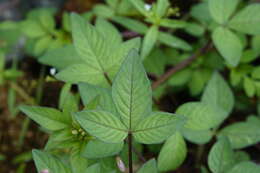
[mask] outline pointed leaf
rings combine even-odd
[[[113,83],[112,90],[112,95],[114,102],[124,124],[130,129],[134,129],[134,128],[140,120],[143,117],[149,114],[151,110],[151,98],[152,94],[149,79],[147,78],[145,70],[141,62],[141,60],[136,50],[132,49],[129,53],[122,65]]]
[[[220,111],[214,107],[206,103],[198,102],[190,102],[182,105],[177,109],[176,114],[185,116],[186,118],[187,116],[187,121],[185,125],[185,127],[193,130],[207,130],[215,127],[221,123],[225,117],[223,111]]]
[[[227,62],[227,63],[233,67],[237,66],[240,60],[242,53],[242,45],[240,40],[237,35],[236,35],[231,31],[228,29],[221,27],[219,27],[214,30],[212,37],[214,44],[220,53]]]
[[[255,3],[255,4],[248,5],[248,6],[243,9],[237,14],[235,15],[229,23],[229,27],[243,33],[255,35],[259,35],[260,33],[260,4]]]
[[[217,108],[222,110],[227,113],[226,114],[225,117],[230,114],[234,106],[234,97],[232,91],[225,80],[223,78],[219,73],[214,73],[208,83],[203,93],[202,98],[202,102],[207,103],[208,103],[213,106],[217,107]]]
[[[260,171],[260,166],[252,162],[247,161],[243,161],[245,162],[242,162],[236,165],[229,171],[227,172],[230,173],[259,173]]]
[[[101,165],[99,163],[95,163],[97,164],[92,165],[86,169],[87,170],[83,173],[101,173]]]
[[[208,158],[208,164],[210,169],[213,173],[217,173],[226,172],[235,164],[234,159],[234,153],[231,148],[230,144],[227,138],[223,138],[218,141],[218,142],[214,144],[210,151]]]
[[[157,167],[156,165],[156,161],[157,160],[154,159],[150,160],[143,165],[138,171],[137,173],[158,173]]]
[[[127,132],[126,128],[117,117],[112,114],[108,112],[96,110],[97,111],[85,111],[79,112],[74,114],[76,118],[79,123],[87,132],[103,141],[110,143],[118,143],[122,141],[126,138],[127,134]]]
[[[45,152],[44,152],[37,150],[33,150],[33,158],[36,165],[36,166],[38,173],[46,172],[47,171],[51,173],[71,173],[71,172],[68,167],[67,167],[57,158]]]
[[[186,157],[187,153],[187,151],[186,144],[183,138],[179,132],[177,132],[166,141],[161,150],[159,154],[158,161],[158,169],[163,172],[164,171],[174,170],[180,166],[183,162]]]
[[[238,122],[240,123],[235,123],[225,127],[225,128],[220,131],[219,135],[223,135],[228,137],[230,141],[232,148],[237,149],[243,148],[251,145],[255,144],[260,141],[260,127],[257,125],[251,122]]]
[[[59,130],[65,128],[69,126],[69,122],[66,122],[64,119],[63,114],[59,111],[55,109],[51,108],[36,106],[27,106],[23,105],[25,106],[20,106],[20,110],[33,120],[43,127],[49,130]]]
[[[146,144],[161,143],[183,126],[185,119],[184,117],[169,113],[161,112],[156,112],[151,115],[143,120],[139,122],[138,126],[135,128],[133,132],[132,132],[134,137],[138,142]]]
[[[148,56],[155,45],[156,43],[159,31],[158,32],[158,27],[154,25],[155,26],[153,26],[149,29],[144,37],[142,50],[141,55],[141,56],[143,59],[147,57]]]
[[[235,10],[240,0],[209,0],[209,9],[210,13],[214,20],[220,24],[223,24],[228,21],[228,20],[232,14]]]

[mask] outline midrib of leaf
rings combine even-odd
[[[132,93],[133,87],[133,73],[131,73],[132,75],[131,74],[131,79],[130,94],[130,105],[129,120],[129,124],[130,132],[132,129],[132,120],[131,122],[132,116],[132,95],[133,91]],[[134,68],[133,64],[132,67],[131,71],[133,72]]]
[[[111,126],[105,125],[107,124],[102,124],[102,123],[91,120],[88,119],[86,120],[100,125],[111,129],[122,131],[125,132],[129,132],[127,130],[116,128]],[[84,119],[85,119],[85,118],[84,117]]]

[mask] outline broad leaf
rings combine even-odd
[[[121,142],[126,138],[127,134],[127,130],[126,128],[118,118],[112,114],[108,112],[97,110],[95,111],[84,111],[76,113],[74,113],[75,117],[81,126],[88,132],[92,135],[103,141],[110,143],[117,143]]]
[[[211,128],[213,128],[219,125],[223,120],[225,118],[224,115],[223,111],[217,109],[209,104],[200,102],[191,102],[182,105],[177,109],[176,114],[185,116],[186,118],[187,116],[187,121],[185,125],[185,127],[193,130],[207,130]]]
[[[187,153],[186,143],[185,142],[183,138],[179,132],[177,132],[166,141],[161,150],[158,159],[158,169],[161,171],[165,171],[174,170],[180,166],[183,162],[186,157]]]
[[[101,165],[99,163],[95,163],[97,164],[92,165],[86,169],[84,173],[101,173]]]
[[[153,159],[151,160],[150,160],[143,165],[137,172],[138,173],[158,173],[156,162],[156,161],[157,160]]]
[[[47,171],[53,173],[71,173],[71,172],[68,167],[67,167],[57,158],[47,153],[37,150],[33,150],[33,158],[36,165],[36,166],[38,173],[46,172]]]
[[[132,50],[128,55],[122,65],[113,83],[112,90],[112,95],[114,102],[123,122],[129,130],[134,129],[137,124],[140,120],[151,112],[151,104],[152,106],[151,99],[152,95],[151,88],[149,80],[146,75],[145,70],[142,64],[139,56],[136,50]]]
[[[213,136],[215,134],[210,130],[195,130],[186,128],[182,128],[181,132],[182,134],[185,138],[187,140],[193,143],[201,145],[201,144],[205,144],[209,142]]]
[[[232,14],[235,10],[240,0],[209,0],[209,10],[212,17],[215,21],[221,24],[222,24],[226,23]]]
[[[249,5],[242,10],[232,18],[232,19],[228,24],[229,27],[243,33],[255,35],[259,35],[260,33],[260,4],[255,4],[257,3]]]
[[[65,68],[73,64],[79,64],[83,62],[84,61],[80,58],[75,49],[74,46],[70,45],[50,51],[43,56],[39,58],[39,61],[44,64],[52,66],[60,70]]]
[[[94,98],[99,97],[100,97],[98,107],[96,108],[103,110],[111,112],[116,114],[116,109],[112,99],[111,89],[108,89],[99,87],[85,83],[80,83],[79,85],[78,83],[79,91],[80,95],[83,102],[85,106],[89,104]]]
[[[220,53],[229,65],[233,67],[237,66],[240,60],[242,53],[242,45],[240,40],[237,35],[236,35],[231,31],[228,29],[221,27],[219,27],[214,30],[212,37],[214,44]]]
[[[206,87],[203,93],[201,101],[205,103],[207,103],[218,108],[219,109],[223,110],[226,114],[225,117],[227,117],[231,112],[234,106],[234,97],[232,91],[225,80],[223,78],[220,74],[216,72],[216,73],[213,74]]]
[[[247,161],[243,161],[245,162],[242,162],[236,165],[229,171],[227,172],[230,173],[259,173],[260,171],[260,166],[252,162]]]
[[[145,16],[149,15],[148,14],[148,12],[145,8],[145,2],[144,4],[143,0],[130,0],[130,1],[133,5],[139,12]]]
[[[146,144],[161,143],[171,135],[173,134],[184,124],[185,120],[186,119],[181,116],[180,116],[173,114],[162,112],[156,112],[151,115],[143,120],[139,122],[138,126],[135,128],[133,132],[132,132],[134,137],[138,142]]]
[[[240,123],[235,123],[225,127],[225,128],[220,131],[219,135],[223,135],[228,137],[230,141],[232,148],[236,149],[243,148],[248,146],[253,145],[260,141],[260,127],[257,125],[251,122],[238,122]]]
[[[72,153],[70,155],[70,162],[72,170],[73,173],[80,173],[78,172],[82,173],[86,170],[89,165],[89,161],[81,155],[81,153],[79,149],[74,149]]]
[[[214,173],[219,173],[226,172],[231,168],[232,168],[235,162],[234,157],[234,153],[231,148],[230,144],[227,138],[222,138],[214,144],[209,153],[208,159],[208,163],[210,170]]]
[[[115,143],[111,144],[109,143],[105,143],[101,141],[97,140],[92,140],[88,142],[83,151],[82,155],[87,158],[93,159],[97,158],[101,158],[115,155],[119,153],[122,149],[124,144],[123,142],[119,143]]]
[[[36,106],[27,106],[23,105],[25,106],[20,106],[20,110],[33,120],[46,129],[54,131],[55,130],[59,130],[65,128],[69,125],[69,122],[66,122],[66,120],[64,120],[64,118],[63,114],[59,111],[55,109],[51,108]]]

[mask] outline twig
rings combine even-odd
[[[139,160],[143,162],[144,164],[146,161],[146,160],[139,151],[136,151],[138,150],[134,147],[132,147],[133,150],[136,155],[138,156]]]
[[[158,78],[159,79],[152,84],[152,89],[156,89],[160,85],[168,80],[172,75],[181,70],[189,65],[196,59],[201,55],[207,52],[212,46],[211,41],[208,41],[206,44],[206,45],[199,49],[199,50],[189,57],[175,66],[173,67],[164,74]]]

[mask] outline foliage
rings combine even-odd
[[[18,39],[25,37],[25,53],[37,58],[40,63],[57,69],[58,73],[52,76],[52,80],[65,82],[60,94],[58,109],[37,105],[34,101],[31,106],[23,105],[18,108],[40,126],[42,130],[50,135],[43,151],[33,150],[32,155],[39,173],[46,171],[54,173],[105,172],[112,173],[123,172],[127,169],[132,173],[134,168],[136,173],[164,172],[178,170],[190,154],[189,142],[198,146],[196,167],[203,172],[223,173],[246,172],[259,172],[259,166],[253,162],[245,151],[240,150],[260,143],[260,113],[255,111],[258,105],[260,93],[260,69],[258,65],[260,52],[260,4],[237,0],[207,0],[193,4],[187,16],[169,0],[158,0],[150,5],[142,0],[119,1],[115,0],[106,0],[105,3],[96,4],[91,11],[81,14],[63,12],[60,24],[55,20],[56,10],[44,8],[30,11],[23,22],[5,22],[0,25],[0,83],[9,80],[14,81],[22,75],[17,68],[5,69],[4,58]],[[204,146],[210,147],[207,160],[207,166],[200,162]],[[144,164],[140,164],[144,153],[143,146],[156,158],[147,157]],[[7,30],[19,33],[16,35],[1,35]],[[168,97],[171,101],[164,106],[163,101]],[[71,92],[74,85],[78,90]],[[235,118],[241,113],[243,118]],[[245,112],[251,115],[244,116]]]

